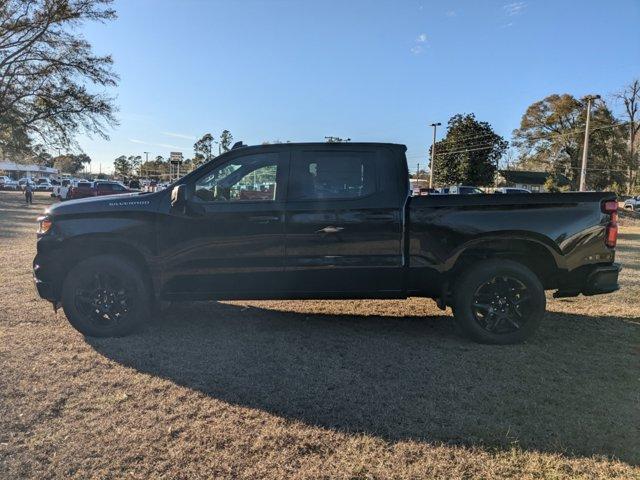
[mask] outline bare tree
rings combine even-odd
[[[638,135],[640,128],[639,107],[640,109],[640,80],[636,79],[626,86],[622,91],[615,94],[615,98],[621,100],[625,107],[625,114],[629,129],[629,153],[627,193],[631,193],[632,188],[634,187],[638,176],[638,164],[635,157],[636,157],[635,147],[637,143]]]
[[[106,128],[115,124],[113,99],[103,92],[91,91],[97,87],[103,89],[117,85],[118,77],[112,70],[112,56],[95,56],[90,45],[75,29],[81,24],[88,21],[104,22],[115,18],[115,11],[109,7],[113,0],[0,0],[0,148],[16,150],[27,147],[36,137],[45,144],[65,147],[76,144],[74,139],[77,133],[96,134],[107,139]]]

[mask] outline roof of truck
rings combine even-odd
[[[406,146],[402,144],[383,142],[288,142],[284,143],[271,143],[254,145],[250,145],[238,147],[233,150],[256,149],[270,147],[283,147],[294,148],[299,147],[331,149],[332,148],[350,148],[383,147],[397,149],[401,149],[402,151],[406,151]]]

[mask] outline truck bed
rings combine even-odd
[[[614,193],[551,193],[508,195],[432,195],[410,198],[406,218],[408,243],[406,253],[411,271],[408,291],[415,293],[439,294],[439,292],[423,292],[424,285],[442,285],[448,275],[464,262],[465,258],[475,258],[498,252],[507,252],[528,265],[544,279],[545,288],[564,288],[570,285],[575,271],[597,265],[610,265],[614,260],[614,251],[604,245],[605,229],[610,217],[601,210],[602,202],[617,198]]]

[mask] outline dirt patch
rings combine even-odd
[[[449,312],[440,312],[431,301],[334,301],[212,302],[175,305],[144,332],[124,339],[85,339],[33,292],[30,267],[35,250],[35,219],[51,199],[38,193],[33,207],[22,206],[18,194],[0,191],[0,478],[358,478],[632,478],[640,476],[640,378],[640,306],[635,302],[640,290],[640,226],[623,225],[617,259],[623,263],[622,290],[611,295],[549,301],[549,311],[539,333],[526,345],[497,347],[473,344],[457,336]]]

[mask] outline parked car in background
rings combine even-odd
[[[623,207],[625,209],[634,211],[640,209],[640,195],[637,195],[639,196],[629,198],[624,202]]]
[[[35,183],[32,178],[24,177],[18,180],[18,185],[19,189],[24,189],[27,182],[31,184],[31,186],[35,188]]]
[[[421,196],[428,195],[437,194],[439,193],[437,189],[433,188],[425,187],[416,187],[412,189],[413,196]]]
[[[447,193],[452,195],[461,194],[459,195],[480,194],[485,194],[480,188],[472,186],[449,186]]]
[[[142,182],[142,186],[141,190],[144,192],[155,192],[158,182],[155,180],[143,180]]]
[[[0,190],[16,190],[18,189],[18,185],[17,181],[14,180],[7,176],[0,176]]]
[[[531,191],[523,188],[507,187],[503,187],[495,189],[494,193],[499,194],[525,194],[532,193]]]
[[[83,181],[79,181],[71,186],[67,195],[66,199],[76,199],[96,196],[94,187],[93,182]]]
[[[130,193],[134,191],[119,183],[120,182],[101,181],[94,182],[95,196],[113,195],[115,194]]]
[[[19,189],[19,186],[17,181],[12,179],[8,177],[5,179],[0,186],[0,189],[5,190],[10,190],[15,191]]]
[[[50,179],[44,178],[40,178],[36,180],[35,190],[38,191],[52,192],[53,191],[54,183],[58,183],[57,181]]]
[[[67,199],[69,195],[69,191],[74,182],[77,182],[77,180],[69,178],[65,178],[59,181],[59,185],[54,185],[53,190],[51,196],[57,198],[62,201]]]

